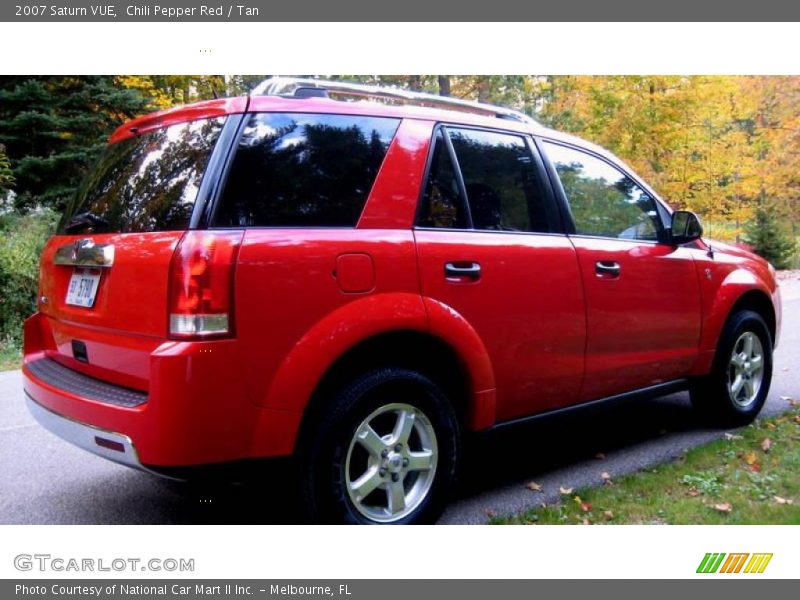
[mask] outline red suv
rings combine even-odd
[[[440,514],[458,468],[464,434],[601,402],[690,390],[693,403],[708,420],[728,426],[752,421],[767,397],[780,321],[780,293],[770,264],[747,251],[704,239],[695,215],[671,209],[638,176],[608,152],[582,140],[547,129],[511,109],[338,82],[271,79],[248,96],[210,101],[140,117],[118,128],[42,254],[38,312],[25,322],[24,386],[30,411],[50,431],[98,455],[151,472],[179,478],[190,477],[196,467],[291,454],[297,458],[303,498],[312,517],[326,522],[405,523],[432,521]]]

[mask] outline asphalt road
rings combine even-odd
[[[63,524],[294,523],[303,521],[294,498],[286,492],[290,476],[286,463],[278,462],[264,466],[259,483],[195,487],[150,476],[100,459],[60,440],[39,427],[26,412],[22,397],[20,372],[0,372],[0,524]],[[439,522],[451,524],[484,523],[490,515],[504,515],[559,498],[558,488],[601,484],[600,473],[606,471],[614,477],[677,458],[683,451],[724,434],[699,427],[691,412],[687,394],[677,394],[662,398],[628,404],[588,416],[572,417],[481,437],[470,444],[464,476],[457,498]],[[780,346],[775,357],[774,379],[764,414],[775,414],[789,407],[782,396],[800,398],[800,279],[782,281],[784,321]],[[542,493],[529,490],[525,484],[534,480],[544,488]]]

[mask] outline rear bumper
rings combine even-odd
[[[100,456],[144,470],[159,472],[165,468],[203,466],[292,454],[301,414],[264,408],[249,397],[240,368],[242,362],[236,340],[189,342],[164,341],[149,354],[146,390],[132,390],[109,383],[104,379],[102,370],[94,371],[92,364],[80,364],[58,352],[47,317],[37,314],[26,321],[23,373],[23,386],[34,414],[44,426],[65,439]],[[109,446],[123,451],[97,446],[98,435]]]
[[[141,470],[153,472],[140,463],[134,444],[131,439],[123,434],[108,431],[83,423],[78,422],[56,413],[38,404],[30,395],[25,393],[27,409],[40,425],[57,436],[81,448],[99,456],[124,465]]]

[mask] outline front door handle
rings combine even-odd
[[[481,267],[479,263],[473,262],[446,262],[444,268],[445,276],[448,278],[466,278],[474,280],[480,279],[481,273]]]
[[[596,261],[595,266],[596,276],[604,278],[619,278],[621,271],[620,263],[614,261]]]

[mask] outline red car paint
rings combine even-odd
[[[168,333],[171,262],[185,231],[91,235],[96,244],[114,244],[117,253],[113,267],[102,272],[96,304],[90,311],[63,303],[71,269],[52,264],[57,248],[86,236],[55,235],[42,254],[39,311],[25,322],[24,389],[34,401],[55,414],[131,438],[142,464],[157,467],[200,465],[294,453],[305,410],[317,386],[338,358],[360,343],[387,332],[413,331],[437,338],[456,353],[467,377],[465,424],[477,431],[504,421],[708,372],[721,329],[730,310],[746,294],[758,294],[773,307],[776,336],[780,326],[779,290],[768,263],[746,251],[714,242],[681,246],[568,235],[416,229],[414,223],[435,125],[444,122],[573,142],[615,160],[596,147],[544,128],[460,112],[315,99],[257,97],[217,100],[144,116],[122,126],[111,136],[110,144],[178,123],[246,112],[299,112],[384,116],[402,119],[355,228],[244,228],[232,272],[232,336],[209,340],[175,339]],[[77,396],[35,377],[28,365],[44,356],[89,377],[147,393],[147,402],[133,409]],[[479,281],[445,277],[441,269],[447,261],[476,261],[485,274]],[[594,274],[593,263],[611,259],[623,266],[625,277],[610,282]],[[82,340],[91,359],[88,363],[73,357],[72,340]]]

